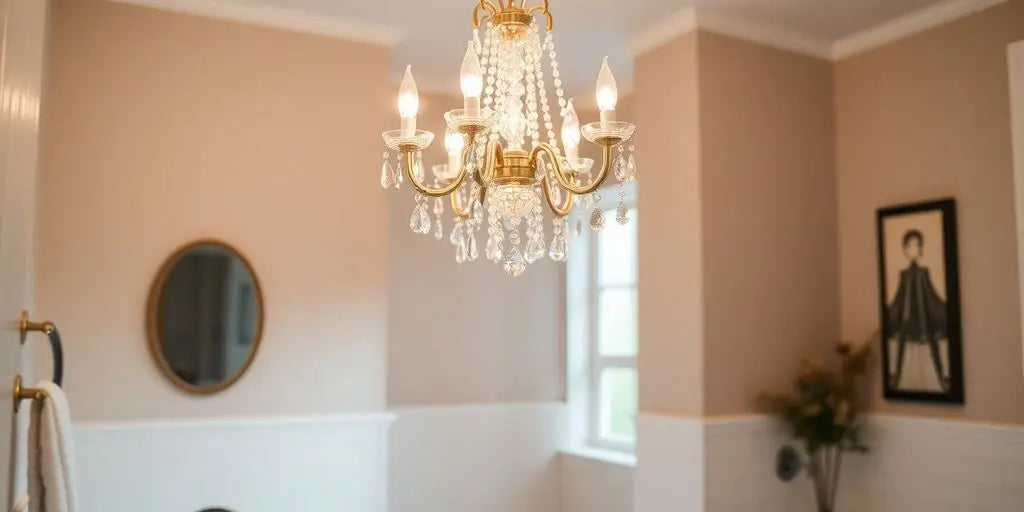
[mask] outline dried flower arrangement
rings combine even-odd
[[[836,349],[839,359],[838,368],[828,367],[822,362],[809,358],[805,358],[791,394],[761,394],[760,401],[765,409],[775,414],[792,428],[792,437],[801,441],[809,461],[805,464],[814,481],[819,512],[833,512],[842,451],[864,453],[869,449],[861,440],[858,414],[862,405],[859,400],[859,385],[870,367],[874,336],[859,346],[848,343],[840,343]]]

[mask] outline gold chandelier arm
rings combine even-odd
[[[542,4],[534,5],[528,9],[528,13],[532,15],[535,11],[539,11],[545,16],[546,20],[547,31],[550,32],[553,30],[553,17],[549,10],[549,0],[544,0]]]
[[[486,188],[490,183],[496,173],[496,169],[501,163],[503,156],[503,151],[497,139],[490,139],[486,145],[485,150],[483,165],[479,172],[474,173],[474,178],[481,187]]]
[[[550,162],[556,179],[563,188],[574,194],[583,195],[593,192],[601,186],[607,177],[612,159],[612,145],[608,143],[602,143],[602,165],[595,179],[591,184],[584,186],[573,184],[574,179],[572,175],[563,170],[561,162],[555,153],[553,148],[547,143],[541,143],[533,148],[530,158],[531,165],[535,168],[539,165],[538,158],[541,153],[545,154]]]
[[[456,216],[463,219],[469,218],[472,213],[471,209],[472,205],[472,201],[469,208],[462,208],[458,203],[458,193],[453,193],[449,196],[452,209]],[[481,186],[479,190],[479,202],[482,206],[486,196],[486,187]]]
[[[567,197],[562,205],[556,205],[554,202],[551,189],[553,185],[550,183],[550,179],[547,176],[540,181],[542,181],[541,186],[543,190],[545,199],[551,210],[554,215],[559,218],[562,218],[566,216],[572,211],[575,195],[571,193],[566,193]]]
[[[458,188],[464,180],[467,174],[466,166],[463,166],[458,175],[454,180],[446,186],[438,189],[433,189],[422,183],[418,182],[412,172],[414,166],[415,152],[409,149],[403,149],[404,173],[408,180],[417,191],[429,197],[442,197],[451,193]]]
[[[475,28],[479,28],[481,19],[479,15],[481,10],[485,10],[489,12],[490,17],[492,17],[499,12],[499,8],[492,3],[491,0],[479,0],[473,12],[473,23]]]

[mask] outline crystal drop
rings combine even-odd
[[[443,237],[443,229],[442,222],[440,216],[436,220],[434,232],[434,239],[440,241]]]
[[[566,250],[567,246],[565,237],[561,231],[557,231],[553,237],[549,252],[550,258],[555,261],[564,261],[566,256]]]
[[[596,231],[600,231],[603,229],[605,221],[604,218],[604,212],[599,208],[595,207],[591,212],[590,221],[590,226],[592,230]]]
[[[577,237],[581,235],[582,231],[582,218],[577,218],[577,221],[575,227],[575,234]]]
[[[414,163],[412,171],[414,178],[418,181],[422,182],[424,178],[424,171],[421,152],[417,152],[414,159]]]
[[[544,247],[543,240],[537,237],[531,236],[529,241],[527,243],[526,248],[525,259],[527,263],[532,263],[544,256]]]
[[[502,255],[502,237],[492,234],[489,238],[485,248],[485,254],[488,260],[495,262],[501,261]]]
[[[467,252],[466,244],[464,240],[460,240],[456,247],[456,253],[455,258],[456,262],[460,264],[466,262]]]
[[[626,171],[625,173],[627,181],[635,180],[637,171],[635,159],[632,153],[630,153],[628,159],[626,166]]]
[[[390,156],[389,151],[385,150],[382,155],[383,157],[383,159],[387,160],[389,157]]]
[[[625,204],[620,202],[617,209],[616,214],[616,221],[621,225],[625,225],[629,223],[628,209]]]
[[[504,260],[504,268],[507,274],[511,276],[519,276],[526,270],[526,263],[522,254],[517,246],[513,246]]]
[[[382,164],[380,179],[380,184],[383,189],[387,189],[391,187],[392,183],[391,181],[392,171],[387,161]]]
[[[449,240],[452,245],[457,245],[459,240],[459,234],[462,230],[462,220],[456,220],[452,228],[450,235]]]
[[[410,218],[409,227],[414,233],[418,233],[422,232],[422,218],[420,214],[419,204],[417,204],[412,213]]]
[[[427,213],[426,202],[421,203],[418,213],[420,226],[420,234],[429,234],[431,229],[431,220],[429,214]]]
[[[627,178],[627,162],[623,154],[620,153],[615,159],[613,166],[614,176],[620,181],[625,181]]]
[[[467,237],[469,238],[468,249],[468,257],[469,261],[475,261],[479,255],[477,246],[476,237],[471,234]]]
[[[483,208],[480,203],[479,199],[474,199],[472,205],[472,219],[477,222],[481,221],[483,217]]]
[[[440,215],[444,212],[444,208],[443,203],[440,197],[435,198],[433,209],[433,213],[436,215]]]

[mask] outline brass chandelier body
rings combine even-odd
[[[585,186],[577,185],[577,172],[565,169],[550,143],[541,142],[528,153],[524,150],[505,151],[494,139],[489,142],[485,151],[484,167],[472,176],[481,187],[481,202],[486,195],[487,188],[492,185],[531,185],[536,183],[541,154],[547,156],[558,184],[570,193],[561,205],[552,202],[551,184],[546,176],[540,179],[546,201],[552,213],[563,218],[571,212],[575,195],[584,195],[596,191],[606,180],[612,161],[612,148],[625,140],[620,136],[608,134],[596,138],[593,142],[602,147],[602,163],[593,181]],[[549,1],[526,8],[521,5],[526,0],[498,0],[498,6],[488,0],[480,0],[473,12],[474,27],[479,27],[481,22],[480,13],[484,11],[498,30],[501,37],[511,40],[518,40],[525,37],[527,27],[533,21],[533,12],[540,12],[545,17],[548,31],[553,30],[553,17],[549,10]],[[468,173],[467,166],[463,166],[456,178],[442,188],[432,188],[420,181],[413,175],[414,153],[427,148],[416,142],[399,144],[399,149],[403,154],[403,170],[405,177],[417,191],[429,197],[451,196],[451,206],[459,217],[466,218],[470,215],[452,193],[461,186]],[[469,142],[464,148],[462,157],[464,161],[477,135],[489,129],[489,125],[466,120],[458,126],[458,131],[467,137]]]
[[[576,151],[581,132],[574,108],[564,100],[551,35],[555,23],[547,0],[528,7],[523,0],[479,0],[472,12],[475,45],[471,40],[463,68],[463,91],[467,108],[449,111],[445,116],[450,134],[459,134],[464,140],[460,153],[449,153],[458,159],[457,169],[428,185],[420,160],[422,151],[435,139],[432,133],[415,129],[415,115],[419,99],[408,99],[407,82],[412,82],[413,95],[417,94],[408,68],[399,97],[399,110],[402,115],[402,129],[385,132],[383,136],[388,147],[399,152],[398,170],[417,192],[429,198],[448,197],[457,222],[480,226],[482,213],[473,210],[482,207],[489,193],[504,187],[533,190],[538,187],[550,211],[562,227],[556,229],[556,236],[565,230],[564,218],[572,212],[578,197],[595,193],[605,182],[612,168],[621,181],[631,181],[635,173],[619,173],[620,162],[614,158],[613,149],[629,139],[636,126],[615,119],[614,108],[616,95],[614,81],[605,59],[598,82],[597,93],[602,121],[582,126],[582,136],[602,148],[602,161],[596,172],[591,174],[592,160],[578,158]],[[537,52],[520,66],[517,80],[527,82],[526,92],[517,92],[504,104],[497,100],[492,88],[497,74],[501,86],[512,87],[510,80],[495,72],[495,62],[507,56],[498,54],[505,48]],[[557,89],[565,154],[555,145],[540,62],[545,49],[550,51],[552,76]],[[481,70],[469,77],[476,80],[475,98],[465,85],[467,61],[473,60],[471,68],[479,70],[477,54],[482,48],[486,61],[488,48],[491,53],[487,104],[482,110],[479,106],[484,74]],[[536,100],[530,97],[538,92],[543,104],[544,123],[549,141],[541,141]],[[519,252],[518,218],[515,218],[511,235],[513,251]],[[539,44],[540,27],[534,28],[537,16],[542,16],[547,34],[544,45]],[[487,47],[481,46],[478,36],[482,23],[490,30]],[[501,116],[516,116],[519,131],[506,128],[507,118]],[[506,258],[506,272],[518,276],[523,270],[512,271]],[[564,247],[558,258],[553,247],[551,259],[564,260]],[[529,114],[521,103],[524,97],[531,103]],[[566,138],[567,129],[573,142],[572,155]],[[417,198],[417,207],[426,212],[426,203]],[[460,192],[460,188],[472,190],[468,200]],[[590,222],[595,231],[603,226],[603,218],[600,223]],[[621,168],[627,166],[620,146]],[[630,144],[629,165],[635,170]],[[500,238],[497,259],[488,254],[491,260],[501,259]],[[529,134],[530,146],[526,148],[524,132]],[[523,91],[523,84],[516,83],[513,90]],[[501,109],[510,102],[512,113]],[[594,194],[588,198],[591,206],[596,203]],[[621,213],[618,219],[623,224],[627,219]],[[441,212],[435,207],[439,223]]]

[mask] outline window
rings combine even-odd
[[[584,218],[580,236],[573,240],[567,271],[567,310],[569,401],[573,442],[577,445],[631,451],[635,445],[638,380],[636,361],[638,345],[637,246],[637,228],[638,218],[634,193],[628,193],[626,203],[629,208],[629,223],[624,226],[615,221],[618,193],[605,193],[610,197],[599,204],[605,214],[605,227],[599,232],[590,231]]]

